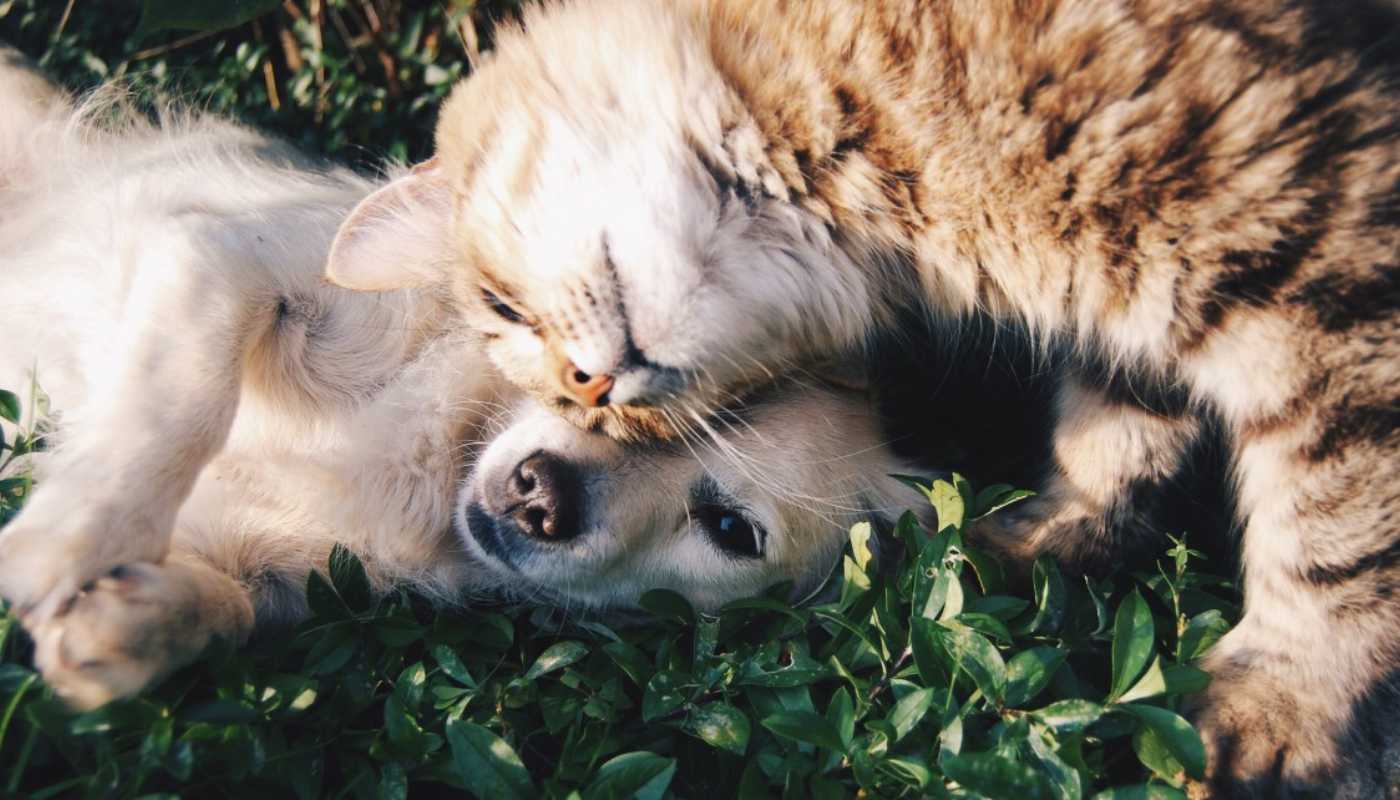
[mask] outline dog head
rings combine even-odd
[[[484,451],[459,491],[455,525],[469,552],[507,595],[578,610],[631,608],[643,592],[655,587],[675,590],[703,611],[791,580],[794,600],[811,595],[831,572],[853,524],[866,519],[886,526],[920,498],[889,474],[910,471],[888,447],[877,417],[862,393],[789,384],[736,411],[699,424],[679,441],[630,445],[582,430],[531,402],[522,405]]]

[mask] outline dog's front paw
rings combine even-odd
[[[252,627],[253,611],[246,592],[227,576],[197,563],[173,561],[162,564],[139,563],[118,567],[61,602],[45,620],[30,630],[35,640],[35,665],[55,692],[71,706],[81,709],[93,708],[116,698],[134,695],[176,669],[195,660],[216,635],[242,642]]]
[[[0,533],[0,595],[26,624],[34,626],[42,624],[84,587],[121,564],[161,561],[165,556],[170,542],[169,524],[158,525],[149,515],[131,507],[131,503],[100,502],[92,498],[92,487],[75,486],[54,480],[36,492],[20,515]],[[75,503],[72,498],[83,498],[83,502]]]

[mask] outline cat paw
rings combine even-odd
[[[1247,670],[1233,673],[1226,671],[1215,674],[1210,687],[1194,701],[1189,712],[1206,749],[1207,779],[1189,787],[1192,798],[1277,798],[1337,796],[1335,789],[1346,770],[1346,760],[1339,746],[1343,730],[1334,710],[1302,697],[1295,689],[1257,672]]]
[[[140,692],[176,669],[195,660],[217,634],[241,641],[251,629],[254,613],[246,595],[231,579],[204,566],[175,562],[163,564],[141,563],[119,566],[64,600],[46,620],[30,629],[35,642],[35,666],[60,698],[75,709],[88,709]]]
[[[974,522],[969,529],[969,542],[992,551],[1014,568],[1026,570],[1039,555],[1046,554],[1052,555],[1063,568],[1076,571],[1093,571],[1109,560],[1114,549],[1115,538],[1108,532],[1104,510],[1070,503],[1058,503],[1043,496],[1033,498]]]

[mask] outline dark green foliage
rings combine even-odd
[[[1157,574],[1125,576],[1111,583],[1071,579],[1042,559],[1031,580],[1006,582],[962,537],[963,511],[987,507],[961,482],[935,483],[927,493],[949,525],[932,535],[906,517],[897,530],[907,558],[896,573],[877,572],[866,525],[857,525],[830,603],[795,609],[771,595],[735,602],[717,616],[699,615],[679,596],[661,590],[647,594],[650,622],[618,628],[596,620],[560,619],[547,610],[485,608],[438,614],[400,593],[375,603],[357,558],[342,549],[306,585],[315,615],[291,637],[274,636],[244,652],[215,652],[207,662],[180,673],[149,696],[75,716],[66,713],[28,668],[13,620],[0,621],[0,763],[6,763],[5,788],[19,793],[137,797],[160,791],[211,797],[271,792],[301,796],[399,797],[436,786],[466,789],[478,797],[848,796],[858,788],[880,796],[1083,797],[1114,784],[1159,797],[1181,796],[1174,787],[1203,768],[1202,742],[1176,710],[1181,694],[1202,689],[1208,678],[1190,663],[1233,614],[1228,585],[1193,570],[1193,554],[1178,542]]]

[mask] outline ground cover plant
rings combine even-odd
[[[974,488],[958,478],[948,481],[911,480],[910,501],[934,506],[938,530],[924,530],[909,514],[892,534],[900,562],[883,569],[871,555],[871,529],[857,525],[823,602],[796,609],[782,600],[783,586],[703,616],[663,590],[645,595],[646,621],[626,626],[531,608],[484,607],[440,613],[405,593],[374,601],[355,555],[340,550],[306,582],[314,616],[295,630],[268,634],[243,651],[221,650],[147,695],[77,716],[63,709],[28,665],[28,643],[12,616],[0,616],[0,794],[19,797],[383,797],[455,795],[564,798],[946,796],[1002,798],[1173,797],[1202,766],[1202,744],[1181,713],[1182,698],[1208,680],[1193,664],[1238,615],[1236,589],[1180,537],[1169,542],[1155,568],[1101,580],[1074,576],[1043,559],[1026,575],[1014,575],[963,539],[966,524],[1020,497],[1009,487]],[[0,1],[0,38],[23,48],[75,89],[120,76],[147,92],[170,86],[214,109],[283,133],[303,146],[363,164],[425,153],[436,102],[490,39],[490,21],[513,12],[512,3],[423,4],[311,0],[217,4],[230,14],[216,19],[196,0],[171,4],[148,0],[144,24],[134,3]],[[21,457],[42,443],[42,430],[23,430],[0,441],[0,525],[15,513],[30,488]],[[16,395],[0,390],[0,417],[18,419]]]

